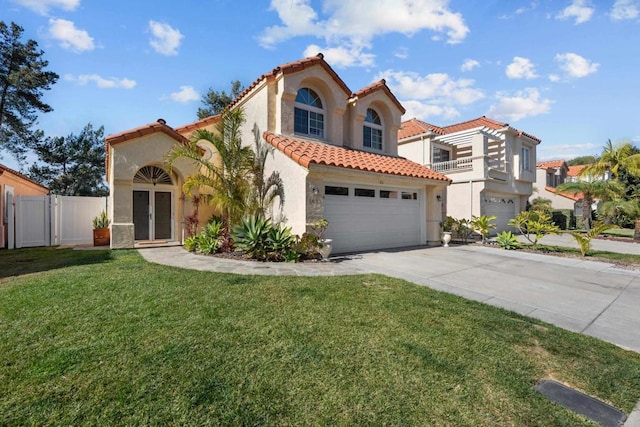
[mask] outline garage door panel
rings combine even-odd
[[[380,189],[376,188],[376,197],[354,197],[354,187],[350,186],[349,196],[325,195],[324,217],[329,221],[326,236],[334,240],[333,246],[336,253],[354,251],[409,246],[420,244],[421,229],[421,213],[419,200],[394,199],[380,198]],[[417,192],[413,189],[397,189],[393,189],[399,195],[404,191]]]
[[[514,231],[513,227],[508,225],[509,220],[516,216],[516,204],[514,198],[495,194],[489,194],[483,197],[483,213],[488,216],[496,216],[495,222],[496,226],[495,230],[491,230],[493,235],[502,231]]]

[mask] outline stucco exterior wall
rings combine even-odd
[[[422,165],[430,164],[430,141],[428,137],[426,137],[403,142],[397,146],[398,155],[404,157]]]
[[[112,219],[111,230],[111,248],[134,248],[133,203],[134,176],[141,167],[149,165],[156,165],[170,172],[163,163],[164,157],[176,142],[175,140],[162,133],[156,133],[120,143],[110,147],[110,167],[109,174],[111,189],[109,200],[109,215]],[[187,161],[182,159],[175,162],[172,173],[175,186],[158,186],[157,190],[173,191],[173,233],[172,240],[180,240],[182,236],[183,221],[185,210],[180,196],[184,177],[192,173],[194,167]],[[192,212],[188,206],[186,212]]]
[[[318,66],[307,69],[300,73],[288,74],[282,78],[282,91],[275,96],[280,100],[280,112],[281,134],[294,135],[294,107],[297,91],[303,87],[307,87],[315,91],[320,97],[326,112],[325,121],[325,142],[342,147],[344,138],[345,115],[347,108],[347,101],[348,95],[342,89],[327,73],[323,68]]]

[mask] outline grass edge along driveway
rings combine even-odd
[[[0,251],[0,424],[80,424],[305,425],[314,424],[467,425],[591,425],[587,420],[555,405],[533,391],[532,385],[541,378],[554,378],[608,402],[629,413],[640,396],[640,354],[507,311],[381,275],[312,278],[242,276],[185,270],[146,263],[135,251],[74,251],[48,248]]]

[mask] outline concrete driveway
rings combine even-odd
[[[629,349],[640,352],[640,270],[628,270],[617,268],[611,264],[502,250],[478,245],[423,248],[372,252],[335,258],[325,263],[263,263],[229,260],[192,254],[179,247],[144,249],[139,252],[149,261],[183,268],[243,274],[298,275],[310,276],[378,273],[399,278],[527,315],[578,333],[590,335]]]

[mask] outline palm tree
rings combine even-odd
[[[614,145],[609,139],[603,149],[603,153],[597,162],[587,167],[581,172],[580,176],[602,176],[608,171],[611,173],[613,178],[622,182],[622,185],[626,186],[625,191],[626,193],[623,198],[632,203],[624,205],[629,209],[622,210],[632,218],[635,218],[635,227],[634,240],[640,240],[640,211],[631,208],[637,199],[637,194],[633,194],[634,190],[633,182],[637,180],[640,176],[640,151],[629,142],[625,142]]]
[[[258,126],[255,123],[252,132],[254,135],[254,143],[255,155],[253,159],[252,173],[253,177],[252,182],[252,187],[247,205],[249,213],[265,216],[267,212],[277,198],[279,202],[279,207],[282,208],[284,201],[284,185],[278,171],[273,171],[265,180],[265,167],[267,158],[269,154],[273,154],[273,148],[263,142]]]
[[[625,171],[630,174],[636,176],[640,175],[640,156],[631,143],[625,142],[614,145],[610,139],[605,144],[602,154],[598,161],[588,166],[581,171],[580,176],[604,176],[607,172],[611,173],[613,178],[616,179]]]
[[[589,231],[591,227],[592,207],[594,200],[599,199],[605,201],[620,197],[624,192],[624,186],[617,181],[611,180],[599,180],[590,182],[586,181],[568,182],[559,185],[556,189],[556,193],[566,193],[575,195],[582,194],[582,211],[584,227]]]
[[[200,194],[203,200],[220,210],[224,219],[232,226],[238,224],[246,211],[246,204],[251,188],[251,173],[254,160],[254,154],[250,147],[242,146],[241,127],[245,120],[243,109],[238,108],[224,111],[213,132],[203,129],[195,131],[188,144],[176,144],[165,157],[166,164],[171,168],[178,159],[185,159],[193,161],[196,172],[185,179],[184,188],[185,193],[191,195],[196,191]],[[212,162],[202,157],[202,149],[198,144],[203,141],[210,143],[215,149],[217,159]]]

